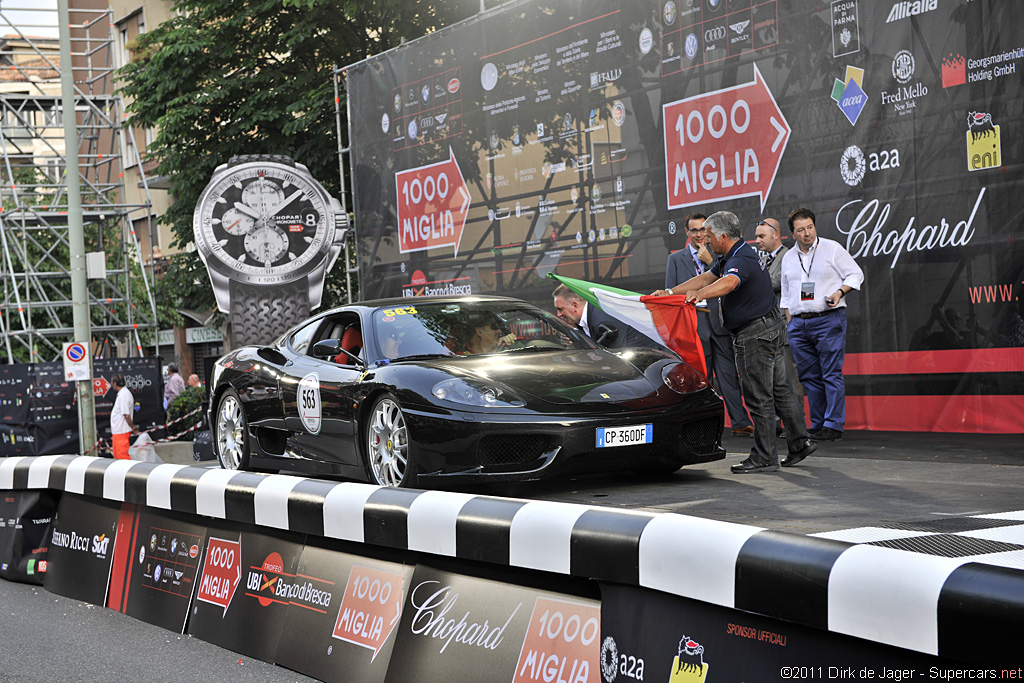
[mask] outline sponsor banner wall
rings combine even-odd
[[[424,565],[418,565],[411,582],[386,678],[387,682],[461,680],[523,683],[556,681],[598,683],[600,677],[596,666],[599,645],[601,613],[600,602],[438,570]]]
[[[647,680],[674,683],[741,683],[745,681],[789,679],[802,680],[901,680],[913,676],[959,666],[949,660],[887,646],[637,587],[601,583],[601,608],[602,630],[600,653],[601,680],[605,683],[634,683]]]
[[[78,413],[74,383],[65,381],[62,361],[32,364],[0,365],[0,456],[66,454],[79,452],[78,437]],[[97,359],[93,361],[93,381],[97,437],[110,443],[110,412],[117,394],[109,383],[114,374],[121,373],[135,400],[133,422],[143,430],[166,423],[162,404],[163,388],[160,358],[129,358],[125,359]]]
[[[265,661],[274,661],[288,614],[292,609],[304,609],[304,598],[322,599],[327,584],[321,580],[299,576],[298,569],[304,538],[300,535],[249,532],[233,526],[217,524],[210,526],[198,579],[198,583],[188,627],[189,635]]]
[[[178,633],[183,633],[205,541],[206,527],[189,520],[198,519],[126,504],[122,507],[115,544],[107,606],[141,620]]]
[[[814,210],[819,237],[839,241],[867,274],[862,291],[848,296],[848,353],[857,358],[899,353],[903,365],[918,365],[945,350],[1009,350],[1019,360],[1024,342],[1024,194],[1024,148],[1020,123],[1024,118],[1024,44],[1015,28],[1024,22],[1024,3],[974,0],[838,0],[818,3],[736,0],[553,0],[517,0],[346,69],[354,201],[362,297],[505,293],[550,307],[549,271],[646,293],[662,286],[668,254],[686,245],[685,218],[690,212],[732,211],[739,216],[749,241],[761,216],[781,218],[786,245],[793,245],[785,218],[799,206]],[[967,373],[940,360],[923,376],[894,370],[856,376],[848,385],[851,427],[888,430],[886,401],[904,402],[908,429],[1020,433],[1024,370],[1021,361]],[[934,424],[915,397],[947,398],[950,418]],[[963,407],[964,396],[1010,407],[1004,417]]]
[[[63,494],[57,512],[56,521],[50,541],[49,559],[44,586],[50,592],[97,605],[105,605],[121,506],[101,499],[84,497],[76,494]]]
[[[415,566],[379,560],[346,552],[357,548],[328,540],[310,538],[303,550],[284,619],[284,626],[274,662],[324,681],[358,681],[368,683],[383,681],[387,672],[404,603]]]
[[[14,581],[42,585],[48,570],[50,537],[53,526],[53,520],[60,497],[59,492],[44,491],[6,491],[0,494],[0,577]]]

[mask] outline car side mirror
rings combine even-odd
[[[362,358],[341,346],[340,340],[332,339],[319,341],[313,345],[313,355],[318,358],[332,358],[342,354],[351,359],[351,364],[362,366],[363,362]]]
[[[327,339],[315,343],[313,349],[313,355],[318,358],[325,358],[335,356],[343,352],[340,340],[336,339]]]

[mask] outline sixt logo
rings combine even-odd
[[[901,0],[893,4],[885,23],[890,23],[922,14],[937,9],[938,0]]]

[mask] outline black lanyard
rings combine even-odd
[[[809,282],[810,278],[810,272],[813,268],[813,262],[817,252],[817,247],[818,241],[816,240],[815,244],[811,246],[814,250],[814,253],[810,257],[808,267],[804,269],[802,254],[801,250],[797,247],[797,253],[801,268]]]

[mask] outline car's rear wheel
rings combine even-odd
[[[244,470],[248,468],[249,460],[249,449],[247,423],[244,411],[237,393],[232,389],[228,389],[220,398],[215,418],[214,431],[214,445],[216,453],[222,467],[231,470]]]
[[[391,487],[408,487],[415,483],[415,464],[413,458],[413,448],[404,414],[396,398],[390,394],[384,394],[375,401],[368,415],[365,432],[366,456],[368,469],[373,482],[380,486]]]

